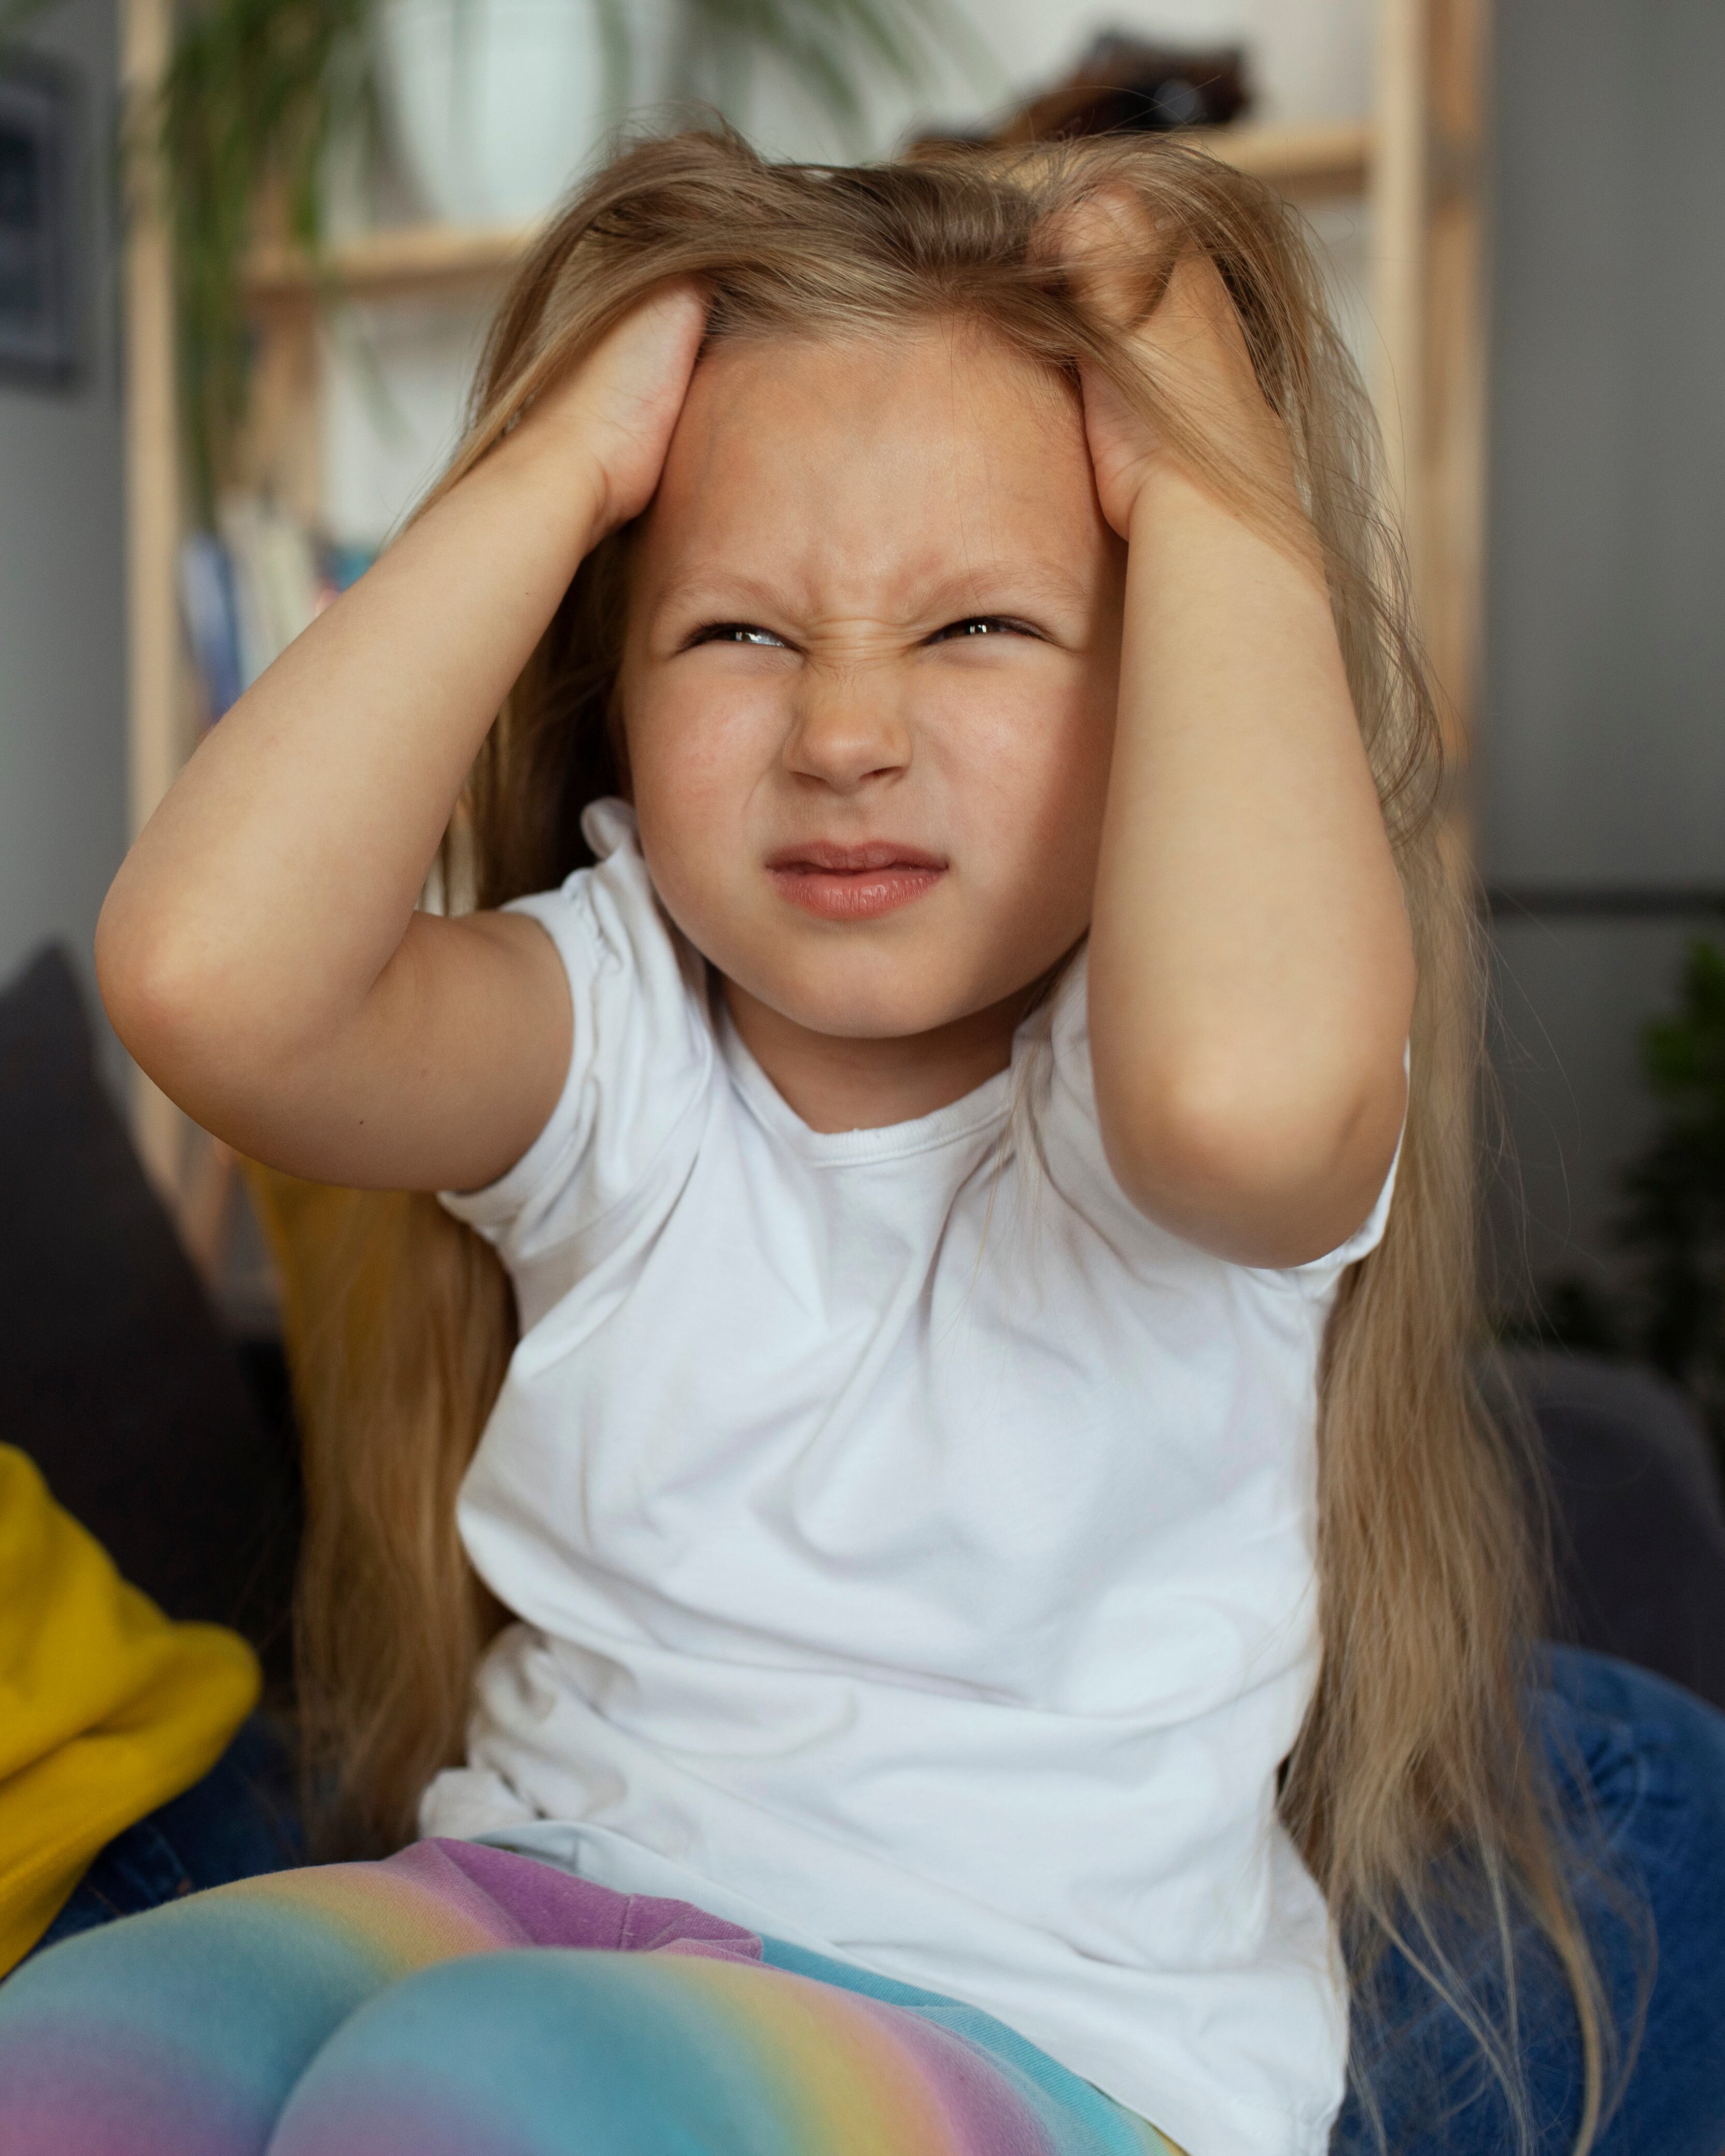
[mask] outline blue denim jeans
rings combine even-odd
[[[1665,1681],[1607,1658],[1563,1648],[1549,1650],[1548,1685],[1532,1704],[1568,1811],[1592,1861],[1576,1871],[1572,1889],[1594,1948],[1628,2075],[1595,2156],[1725,2156],[1725,1717]],[[1356,2013],[1353,2087],[1332,2140],[1335,2156],[1507,2156],[1517,2147],[1512,2113],[1462,2020],[1394,1956]],[[304,1862],[283,1754],[263,1724],[250,1722],[206,1780],[121,1835],[100,1856],[42,1944],[205,1887]],[[1517,1977],[1521,2051],[1533,2133],[1527,2156],[1567,2156],[1579,2119],[1583,2082],[1579,2030],[1551,1956],[1531,1937],[1521,1943]],[[1488,2018],[1500,2019],[1502,2000],[1482,1979],[1477,2001]]]
[[[1532,1703],[1579,1855],[1570,1887],[1594,1955],[1619,2045],[1615,2107],[1594,2145],[1595,2156],[1721,2156],[1725,2150],[1725,1717],[1679,1687],[1628,1665],[1574,1649],[1548,1649],[1547,1687]],[[1509,2156],[1522,2145],[1501,2080],[1486,2070],[1462,2019],[1394,1955],[1354,2016],[1354,2084],[1332,2141],[1332,2156],[1364,2156],[1385,2146],[1395,2156]],[[1517,1942],[1517,2015],[1532,2156],[1568,2156],[1581,2115],[1583,2069],[1579,2029],[1554,1957],[1532,1933]],[[1485,1976],[1472,1994],[1488,2020],[1502,2023],[1503,1985]],[[1476,1948],[1474,1968],[1490,1969],[1491,1956]],[[1371,2118],[1373,2101],[1382,2122],[1382,2143]]]
[[[201,1781],[116,1836],[99,1854],[33,1952],[95,1927],[208,1887],[303,1864],[305,1853],[294,1799],[292,1762],[284,1744],[262,1717],[254,1716],[243,1725],[221,1759]]]

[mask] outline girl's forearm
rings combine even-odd
[[[291,1054],[351,1019],[398,947],[474,754],[591,542],[599,505],[596,480],[572,444],[530,439],[522,429],[426,514],[268,670],[204,741],[127,859],[105,906],[98,945],[104,990],[123,1037],[138,1032],[146,1061],[151,1031],[202,1009],[259,1052]]]
[[[1409,927],[1319,570],[1282,552],[1169,464],[1147,478],[1132,513],[1121,700],[1091,933],[1091,1027],[1099,1105],[1113,1166],[1138,1204],[1179,1232],[1244,1263],[1286,1264],[1318,1255],[1345,1237],[1368,1209],[1394,1145],[1403,1107],[1402,1058],[1414,983]]]

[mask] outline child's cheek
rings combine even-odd
[[[752,684],[711,680],[662,685],[643,698],[629,728],[633,793],[643,848],[659,894],[678,926],[705,954],[713,958],[741,902],[752,865],[749,810],[771,751],[760,696]]]
[[[672,681],[649,684],[628,730],[635,806],[644,826],[649,822],[666,839],[684,845],[708,829],[740,786],[739,753],[748,731],[746,716],[728,685]]]

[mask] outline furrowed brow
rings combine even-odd
[[[1085,581],[1051,561],[1019,564],[995,563],[968,566],[933,578],[916,590],[917,614],[949,619],[995,611],[1007,612],[1024,604],[1086,610],[1091,600],[1090,587]]]
[[[968,616],[1043,608],[1087,614],[1093,598],[1088,583],[1055,562],[969,564],[904,579],[891,597],[891,611],[905,619],[934,625]],[[757,613],[791,620],[819,607],[813,594],[800,584],[794,588],[740,571],[695,569],[669,582],[653,597],[652,618],[661,620],[667,613],[718,619],[752,619]]]

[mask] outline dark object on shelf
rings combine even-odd
[[[74,79],[68,69],[27,52],[0,48],[0,380],[59,387],[71,378],[76,368],[77,299],[74,176],[78,167],[74,139],[79,109]]]
[[[1199,50],[1150,44],[1120,33],[1098,35],[1068,78],[1034,98],[993,129],[968,134],[934,131],[926,141],[985,139],[1006,143],[1028,143],[1122,132],[1163,133],[1230,124],[1248,110],[1252,99],[1245,80],[1245,53],[1238,46]]]
[[[0,1269],[0,1438],[32,1457],[59,1502],[103,1543],[121,1572],[171,1616],[230,1624],[262,1650],[272,1691],[280,1696],[290,1673],[288,1612],[300,1522],[297,1460],[280,1399],[273,1429],[263,1418],[234,1344],[223,1332],[93,1069],[91,1036],[72,968],[62,952],[49,949],[0,991],[0,1188],[7,1195]],[[274,1373],[258,1368],[249,1373],[266,1394]]]

